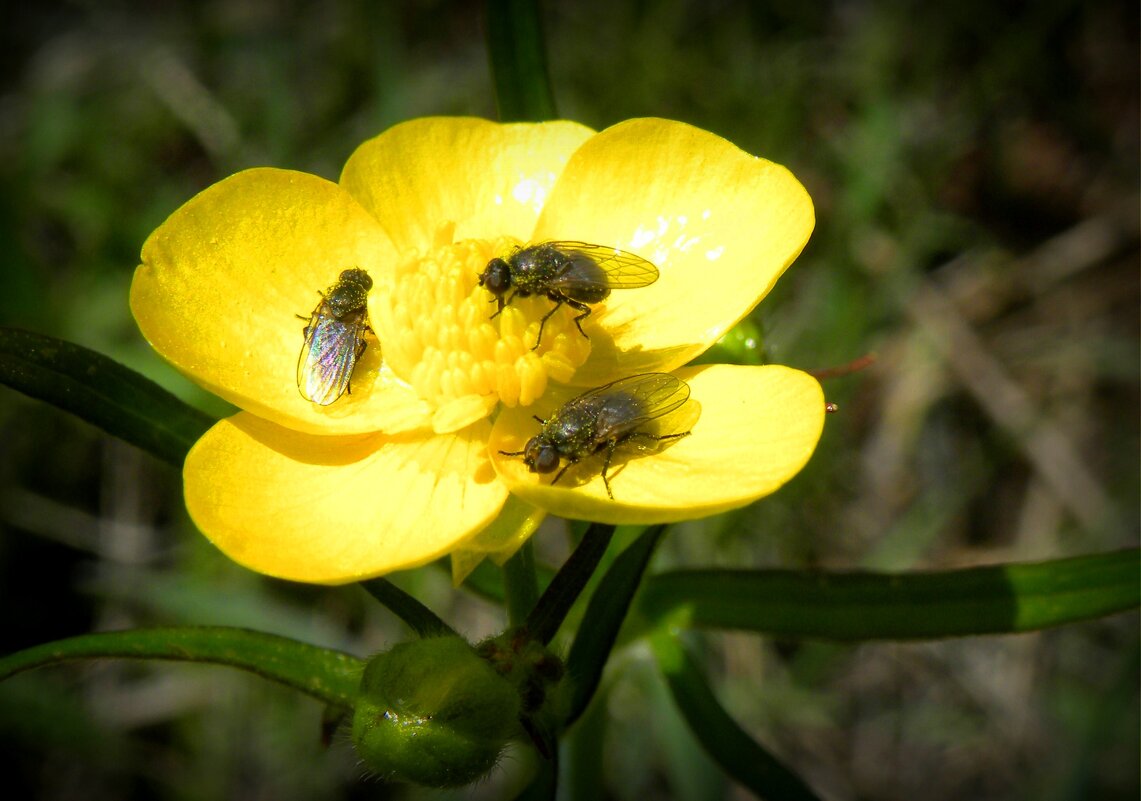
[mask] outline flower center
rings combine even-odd
[[[489,415],[498,404],[527,406],[543,395],[549,379],[566,383],[590,353],[590,343],[574,326],[575,309],[564,306],[546,320],[539,340],[540,322],[555,303],[545,296],[516,297],[496,316],[496,299],[478,280],[491,258],[506,256],[521,243],[513,239],[451,241],[452,225],[440,230],[435,244],[428,252],[407,254],[395,271],[394,284],[373,292],[370,310],[371,323],[380,340],[386,365],[435,408],[433,427],[439,434],[458,430]]]

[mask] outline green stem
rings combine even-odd
[[[361,586],[378,601],[406,623],[420,637],[453,636],[457,633],[444,621],[414,597],[384,578],[376,578],[360,582]]]
[[[536,572],[532,544],[529,539],[519,549],[503,566],[504,591],[506,598],[509,626],[514,627],[519,625],[524,621],[534,608],[538,595]]]
[[[657,525],[647,529],[615,559],[591,597],[568,655],[566,665],[568,674],[572,677],[570,700],[563,724],[568,727],[582,714],[597,689],[603,670],[646,568],[665,529],[665,525]]]
[[[544,644],[548,643],[554,637],[566,616],[595,571],[613,536],[615,526],[594,523],[590,525],[578,546],[552,580],[526,619],[525,627],[532,638]]]
[[[350,708],[354,705],[364,661],[345,653],[310,645],[283,637],[249,630],[224,627],[176,627],[87,634],[37,646],[0,658],[0,681],[18,673],[43,666],[76,660],[102,658],[150,659],[221,664],[245,670],[305,693],[333,706]]]
[[[783,799],[790,801],[818,801],[818,796],[798,777],[744,731],[720,704],[699,668],[685,647],[671,633],[658,630],[650,639],[652,649],[676,704],[693,732],[707,752],[732,778],[752,791],[760,798]]]
[[[559,767],[558,766],[558,751],[556,750],[549,759],[542,759],[538,761],[535,774],[531,782],[520,794],[515,797],[514,801],[554,801],[557,797]]]
[[[487,0],[487,39],[491,69],[495,89],[499,119],[503,122],[524,121],[542,121],[556,118],[557,114],[546,63],[546,55],[538,0]]]

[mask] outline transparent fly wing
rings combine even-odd
[[[344,321],[322,314],[319,309],[310,319],[297,368],[297,386],[303,397],[312,402],[324,406],[332,404],[348,389],[351,375],[364,344],[361,338],[361,325],[355,320]]]
[[[686,382],[668,373],[646,373],[625,378],[591,390],[570,401],[568,405],[578,405],[595,410],[597,429],[596,436],[600,439],[606,439],[613,435],[635,430],[645,423],[668,414],[678,409],[690,398],[690,388]]]
[[[633,253],[609,246],[603,246],[577,241],[553,241],[544,244],[557,250],[569,257],[570,261],[551,282],[552,287],[602,286],[612,289],[638,288],[650,285],[658,279],[659,271],[654,264]]]

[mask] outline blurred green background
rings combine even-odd
[[[654,564],[908,569],[1042,559],[1136,545],[1139,526],[1139,23],[1137,2],[920,3],[647,0],[545,4],[551,73],[561,115],[598,127],[645,114],[684,119],[793,169],[817,203],[817,229],[803,255],[755,314],[768,360],[813,370],[877,353],[872,368],[824,383],[839,407],[809,468],[773,498],[730,516],[675,526]],[[494,115],[479,3],[247,0],[40,3],[7,5],[0,39],[0,323],[66,338],[128,363],[207,411],[226,409],[173,372],[144,344],[127,310],[128,285],[145,236],[193,193],[243,167],[274,164],[334,178],[356,144],[403,119],[432,114]],[[731,712],[829,799],[1137,799],[1139,794],[1138,617],[1133,614],[1042,633],[919,644],[834,645],[722,634],[703,637],[707,667]],[[222,559],[186,521],[177,471],[55,410],[0,387],[0,637],[5,651],[91,630],[160,624],[242,624],[365,655],[408,634],[358,588],[308,588],[260,578]],[[227,669],[163,664],[104,663],[39,671],[0,685],[0,764],[14,797],[44,799],[324,799],[445,798],[367,779],[342,737],[322,746],[318,703]],[[601,697],[582,726],[605,752],[599,775],[574,778],[613,799],[736,798],[681,726],[643,646],[617,653]],[[500,629],[502,616],[430,568],[396,578],[472,639]],[[498,798],[527,760],[514,753],[492,779],[455,797]],[[553,527],[538,538],[540,559],[561,561],[567,540]]]

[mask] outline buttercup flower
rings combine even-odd
[[[427,118],[398,125],[357,148],[336,184],[310,174],[276,169],[245,170],[205,190],[174,213],[145,243],[131,290],[131,308],[145,337],[178,370],[243,410],[215,425],[190,451],[184,467],[186,506],[199,529],[232,559],[263,573],[300,581],[341,584],[416,565],[447,555],[509,554],[546,513],[610,523],[653,523],[695,518],[744,505],[777,489],[805,465],[823,430],[824,403],[820,385],[804,372],[778,366],[686,366],[754,307],[803,248],[814,224],[811,200],[790,172],[692,126],[659,119],[630,120],[597,133],[576,123],[500,124],[469,118]],[[671,372],[687,381],[700,412],[689,435],[646,457],[614,460],[610,499],[599,476],[554,484],[500,451],[519,451],[553,409],[589,388],[643,372]],[[656,264],[661,276],[651,286],[612,292],[582,324],[588,339],[575,328],[576,310],[563,306],[548,319],[536,349],[540,320],[553,306],[545,296],[515,297],[501,313],[479,278],[488,261],[527,243],[570,239],[626,250]],[[296,372],[305,321],[343,269],[364,269],[374,282],[368,297],[369,333],[346,395],[326,407],[307,401],[297,389]]]

